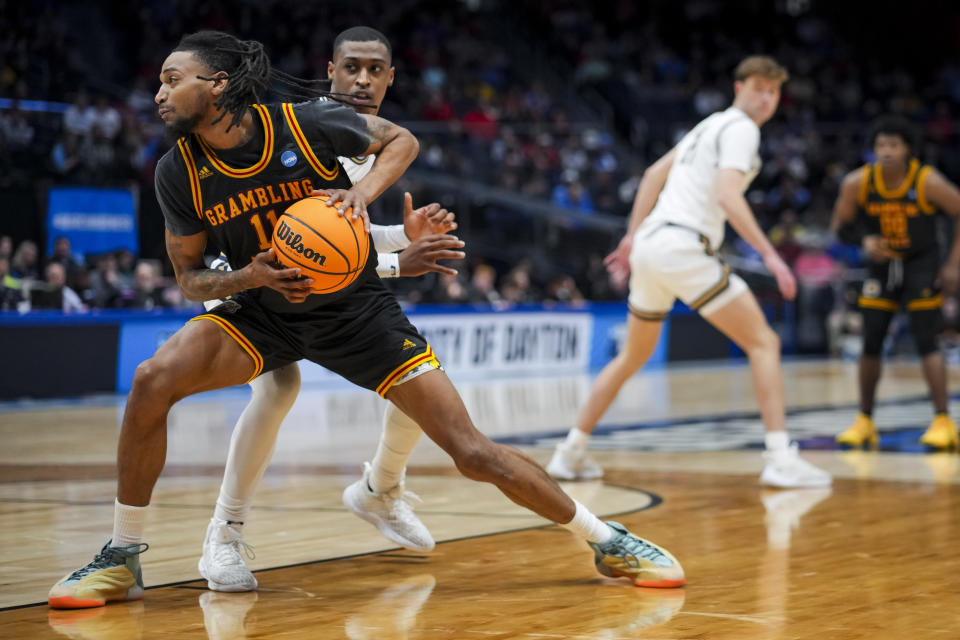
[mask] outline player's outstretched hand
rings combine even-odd
[[[370,221],[366,206],[366,202],[362,195],[352,189],[319,189],[311,192],[311,196],[328,196],[328,201],[331,206],[336,206],[339,214],[344,215],[348,209],[352,209],[352,216],[355,221],[360,216],[363,220],[364,230],[369,233],[370,229]]]
[[[413,241],[426,236],[447,233],[456,229],[458,225],[455,221],[455,214],[445,209],[438,203],[432,203],[414,210],[411,193],[404,192],[404,231],[408,238]]]
[[[939,273],[937,284],[942,288],[943,292],[949,295],[955,291],[960,283],[960,265],[954,263],[948,262],[944,264]]]
[[[272,248],[264,252],[257,254],[244,270],[249,272],[250,279],[253,287],[266,286],[279,292],[289,301],[293,303],[303,302],[312,292],[310,287],[313,283],[313,279],[307,278],[300,279],[301,269],[297,268],[282,268],[277,265],[275,250]]]
[[[764,263],[775,278],[779,289],[783,297],[788,300],[792,300],[796,297],[797,285],[795,278],[790,269],[777,253],[774,251],[764,257]]]
[[[432,271],[448,275],[457,275],[457,270],[438,264],[437,260],[456,259],[465,259],[465,252],[457,250],[464,247],[465,243],[454,236],[445,234],[437,234],[418,238],[399,254],[399,275],[403,277],[419,276]]]
[[[864,236],[862,243],[862,248],[870,260],[876,263],[884,263],[897,256],[890,249],[888,241],[884,236],[877,234]]]
[[[604,263],[613,282],[618,288],[624,284],[629,276],[630,270],[629,258],[633,245],[633,238],[632,234],[627,234],[622,239],[615,250],[604,259]]]

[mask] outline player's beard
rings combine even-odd
[[[199,112],[191,116],[177,117],[170,122],[166,124],[166,132],[169,138],[174,141],[182,137],[190,135],[201,121],[203,114]]]

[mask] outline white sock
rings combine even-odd
[[[576,506],[576,511],[572,520],[565,524],[560,525],[579,536],[591,542],[599,544],[605,543],[613,537],[613,530],[593,514],[589,510],[576,500],[573,500]]]
[[[765,433],[765,442],[766,450],[770,452],[777,452],[786,450],[789,446],[789,438],[787,433],[784,429],[780,431],[771,431]]]
[[[219,496],[217,500],[214,517],[226,521],[241,523],[246,521],[252,503],[253,495],[272,456],[280,426],[298,394],[300,385],[299,368],[295,363],[259,376],[250,383],[252,392],[251,399],[239,418],[231,436],[230,447]]]
[[[115,503],[115,513],[111,547],[126,547],[143,543],[143,532],[148,506],[131,506],[120,503],[116,498]]]
[[[585,451],[589,441],[590,435],[582,431],[578,428],[574,427],[569,432],[565,441],[565,444],[574,449],[581,452]]]
[[[383,427],[376,454],[371,464],[372,469],[369,479],[370,488],[375,492],[380,493],[390,490],[401,482],[406,464],[414,448],[423,432],[418,424],[389,402],[384,415]]]

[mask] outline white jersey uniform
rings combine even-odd
[[[665,319],[677,298],[706,316],[719,309],[747,289],[746,284],[715,255],[714,251],[723,241],[726,216],[716,197],[717,176],[721,169],[736,169],[745,172],[748,186],[760,169],[758,126],[740,109],[731,107],[706,118],[682,138],[676,148],[676,154],[665,184],[651,213],[637,229],[630,258],[631,268],[629,307],[640,319],[656,321]]]
[[[676,156],[663,189],[653,210],[642,225],[657,226],[668,222],[695,229],[707,236],[713,249],[722,245],[726,217],[718,203],[716,195],[716,181],[720,169],[737,169],[747,174],[747,187],[760,170],[759,147],[760,133],[757,125],[742,111],[734,106],[724,111],[713,114],[702,121],[682,138],[676,148]]]

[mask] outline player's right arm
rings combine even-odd
[[[165,237],[167,253],[172,263],[177,281],[185,297],[189,300],[199,302],[227,297],[244,290],[266,286],[281,292],[289,302],[303,302],[311,292],[312,279],[295,280],[300,276],[300,268],[280,269],[273,266],[276,260],[274,249],[260,253],[244,268],[234,271],[223,271],[210,269],[205,266],[203,258],[207,239],[205,232],[186,236],[177,236],[167,228]]]
[[[604,262],[607,266],[609,272],[615,280],[625,280],[629,272],[629,256],[632,249],[633,239],[636,230],[653,209],[665,184],[676,155],[676,148],[673,148],[645,170],[635,196],[627,231],[615,250],[605,258]]]
[[[220,271],[207,268],[203,260],[207,239],[205,224],[193,202],[184,158],[174,148],[160,159],[155,174],[155,184],[157,199],[165,220],[165,240],[168,255],[172,263],[179,286],[187,299],[199,302],[221,298],[252,288],[267,286],[280,292],[291,302],[303,302],[309,294],[312,280],[293,280],[300,275],[300,269],[278,269],[272,266],[275,260],[273,249],[255,256],[249,265],[237,271]]]
[[[789,268],[769,241],[757,222],[743,194],[746,184],[746,173],[740,169],[722,168],[717,172],[716,193],[719,206],[723,209],[731,225],[738,234],[759,253],[767,267],[776,279],[781,294],[787,299],[793,299],[796,294],[796,281]]]
[[[883,236],[878,234],[864,235],[857,221],[857,214],[860,203],[860,193],[866,175],[862,167],[847,174],[841,184],[840,190],[835,204],[831,224],[831,230],[838,239],[848,244],[861,245],[864,251],[870,259],[876,262],[885,262],[895,255],[890,250],[887,240]]]

